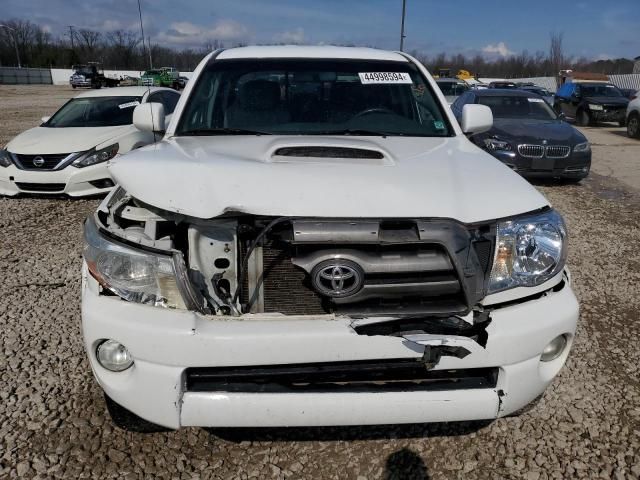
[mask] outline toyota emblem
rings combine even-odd
[[[33,158],[32,162],[35,167],[40,167],[44,165],[45,161],[43,157],[41,156],[37,156]]]
[[[354,262],[342,259],[333,259],[322,262],[315,267],[312,272],[312,280],[314,288],[321,294],[335,298],[343,298],[354,294],[362,288],[364,281],[364,276],[362,268]]]

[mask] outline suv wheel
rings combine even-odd
[[[580,126],[588,126],[592,123],[590,118],[589,113],[584,110],[579,110],[576,115],[576,123]]]
[[[629,117],[627,124],[627,132],[629,137],[634,138],[640,138],[640,115],[637,113],[632,113]]]
[[[114,424],[122,430],[141,433],[153,433],[170,431],[171,430],[143,419],[115,402],[115,401],[105,394],[105,402],[109,413]]]

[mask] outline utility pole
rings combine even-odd
[[[400,51],[403,51],[404,46],[405,32],[405,24],[406,4],[406,0],[403,0],[402,5],[402,17],[401,24],[400,45]]]
[[[148,45],[149,52],[148,50],[149,55],[150,69],[153,69],[152,56],[152,51],[151,38],[149,35],[148,40]]]
[[[15,34],[15,29],[11,27],[7,26],[9,25],[0,24],[0,28],[1,27],[5,28],[12,32],[11,35],[14,44],[17,60],[18,68],[22,68],[20,59],[18,46]]]
[[[74,48],[74,35],[73,30],[74,26],[72,25],[70,25],[68,26],[70,34],[71,49],[73,50]]]

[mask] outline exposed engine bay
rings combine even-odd
[[[159,210],[135,200],[120,189],[114,193],[98,211],[97,219],[106,232],[129,244],[170,254],[182,275],[183,296],[190,299],[186,307],[211,315],[236,317],[248,314],[278,314],[290,316],[344,316],[354,319],[353,326],[357,334],[399,336],[427,334],[459,335],[471,338],[481,345],[486,343],[486,327],[491,319],[478,304],[485,294],[485,284],[491,265],[495,239],[492,225],[469,227],[450,220],[406,219],[314,219],[279,217],[260,217],[233,212],[213,220],[204,220]]]

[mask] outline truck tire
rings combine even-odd
[[[627,123],[627,133],[630,138],[635,138],[640,139],[640,114],[633,112],[629,117]]]
[[[592,124],[592,121],[590,116],[588,112],[583,109],[580,109],[576,114],[576,121],[577,125],[582,126],[588,126]]]
[[[72,88],[75,89],[78,87],[76,85],[72,85]]]
[[[114,424],[119,428],[126,431],[141,433],[154,433],[171,431],[171,430],[145,420],[118,404],[106,394],[104,396],[107,409]]]

